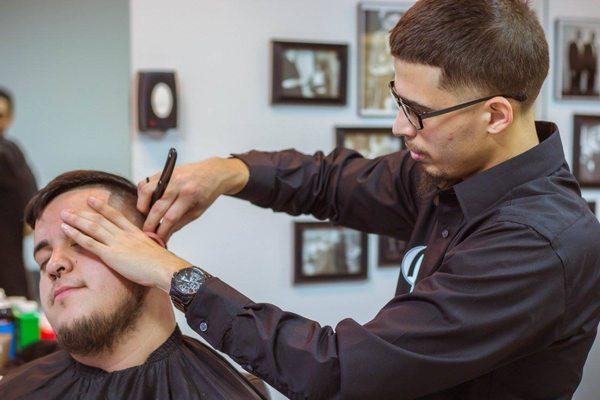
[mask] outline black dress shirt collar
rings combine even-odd
[[[537,178],[549,175],[566,163],[558,127],[553,123],[540,121],[535,124],[540,143],[536,146],[525,152],[498,165],[475,175],[453,186],[465,218],[469,220],[475,217],[506,196],[512,189]]]

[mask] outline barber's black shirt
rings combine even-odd
[[[24,209],[28,202],[37,190],[36,181],[21,151],[16,144],[0,135],[0,288],[4,288],[7,295],[28,296],[28,291],[25,268],[22,255],[23,249]]]
[[[310,214],[352,228],[409,241],[395,296],[371,321],[363,325],[346,318],[333,329],[268,304],[256,303],[214,277],[202,287],[187,312],[188,323],[205,339],[291,398],[398,399],[570,399],[581,379],[584,363],[594,340],[600,314],[600,224],[581,197],[579,187],[566,164],[557,127],[550,123],[537,123],[540,144],[522,154],[444,190],[416,195],[422,168],[405,151],[370,160],[350,150],[337,150],[325,157],[321,152],[311,157],[292,150],[273,153],[255,151],[237,156],[250,167],[250,184],[237,196],[258,205],[293,214]]]

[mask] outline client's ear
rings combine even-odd
[[[163,240],[158,234],[154,232],[150,232],[144,231],[145,234],[151,239],[157,243],[157,244],[166,249],[167,248],[166,244]]]

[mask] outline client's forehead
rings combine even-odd
[[[106,188],[90,186],[74,189],[61,194],[52,200],[46,207],[37,221],[36,220],[35,231],[36,236],[50,228],[59,228],[62,221],[60,215],[61,211],[68,209],[76,211],[84,210],[89,211],[93,210],[87,203],[88,197],[93,196],[101,200],[107,201],[111,193]]]

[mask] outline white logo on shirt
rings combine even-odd
[[[424,258],[426,246],[418,246],[413,248],[406,252],[403,258],[402,263],[402,273],[404,277],[407,282],[411,287],[409,292],[412,292],[419,272],[420,267]]]

